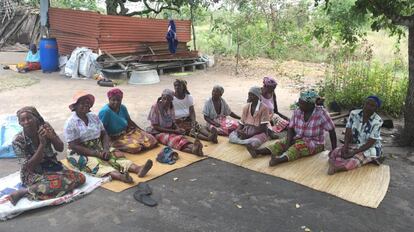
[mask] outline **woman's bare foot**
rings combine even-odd
[[[117,171],[114,171],[109,174],[113,179],[121,181],[127,183],[134,183],[133,179],[132,178],[127,171],[126,173],[121,173]]]
[[[288,161],[287,157],[274,157],[272,156],[270,161],[269,162],[269,166],[275,166],[281,163],[283,163]]]
[[[276,132],[272,131],[274,130],[267,129],[269,130],[268,133],[269,137],[272,139],[279,139],[279,137]]]
[[[196,155],[202,157],[200,156],[204,156],[203,151],[202,152],[203,147],[202,142],[201,144],[200,140],[196,139],[193,144],[193,148],[192,153]]]
[[[142,178],[143,177],[145,176],[152,167],[153,165],[153,161],[149,159],[148,159],[145,164],[141,169],[141,170],[138,175],[138,177]]]
[[[211,133],[209,137],[210,141],[216,144],[218,143],[218,138],[217,140],[218,133],[217,129],[214,127],[212,127],[210,131],[210,133]]]
[[[9,195],[7,198],[11,203],[14,207],[17,204],[20,199],[24,197],[25,193],[26,195],[28,191],[27,189],[21,189],[19,190],[18,190]]]
[[[247,144],[246,147],[249,153],[252,157],[253,158],[257,158],[258,156],[258,155],[255,148],[250,144]]]

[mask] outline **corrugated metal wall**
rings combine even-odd
[[[148,46],[158,47],[164,49],[168,45],[165,38],[168,26],[168,20],[154,19],[146,19],[134,17],[116,16],[102,15],[98,13],[86,11],[79,11],[67,9],[51,8],[49,11],[49,19],[51,36],[57,39],[60,54],[70,54],[76,47],[83,46],[88,47],[95,51],[100,49],[113,54],[132,53],[148,53]],[[178,52],[183,51],[187,51],[186,43],[191,40],[191,22],[188,20],[176,20],[177,33],[177,37],[180,42]]]

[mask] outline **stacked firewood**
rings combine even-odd
[[[10,15],[10,11],[2,11],[0,16],[0,20],[5,21],[0,24],[0,50],[4,47],[9,45],[13,45],[17,43],[24,44],[37,43],[40,39],[40,18],[38,10],[25,7],[17,7]]]

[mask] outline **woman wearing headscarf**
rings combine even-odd
[[[255,86],[255,87],[250,88],[248,95],[247,104],[244,106],[238,128],[229,135],[229,142],[234,143],[247,145],[256,148],[258,147],[269,139],[267,132],[268,131],[269,115],[268,111],[266,107],[260,100],[261,91],[260,87]]]
[[[224,90],[223,86],[215,85],[212,91],[212,96],[205,103],[203,110],[204,119],[205,119],[210,130],[214,128],[216,129],[219,135],[228,136],[230,133],[238,128],[238,124],[237,120],[232,119],[227,116],[230,116],[236,119],[241,119],[240,116],[236,115],[230,108],[227,103],[222,97]]]
[[[329,167],[328,174],[332,175],[337,172],[351,170],[360,167],[365,164],[375,161],[375,163],[380,164],[376,161],[382,156],[382,150],[380,133],[380,129],[383,123],[383,121],[380,116],[376,112],[381,105],[381,100],[376,96],[369,96],[365,101],[363,108],[351,111],[351,112],[346,125],[345,138],[344,145],[335,149],[329,153]]]
[[[25,66],[19,69],[20,72],[26,72],[35,70],[39,70],[41,69],[40,60],[40,53],[38,50],[36,45],[34,44],[30,44],[28,53],[27,53],[25,61],[27,61],[26,62]]]
[[[261,149],[256,149],[252,147],[246,147],[253,158],[256,158],[259,154],[266,155],[271,154],[271,159],[268,165],[273,166],[281,163],[295,160],[304,157],[316,154],[324,150],[324,130],[329,132],[332,149],[336,149],[336,135],[334,125],[327,111],[322,106],[318,106],[315,104],[319,96],[314,90],[309,90],[300,92],[300,97],[298,103],[298,109],[295,110],[288,126],[287,137],[277,141],[273,144]]]
[[[110,150],[109,139],[104,127],[98,116],[89,111],[93,105],[95,100],[94,96],[88,93],[82,91],[75,94],[69,108],[73,113],[66,122],[64,129],[64,133],[68,146],[68,150],[67,159],[71,165],[80,170],[101,177],[109,175],[112,179],[119,180],[128,183],[133,183],[133,178],[129,176],[128,172],[136,173],[140,177],[144,177],[152,166],[152,161],[148,159],[143,167],[136,165],[131,161],[126,159],[122,152],[114,150]]]
[[[20,158],[24,159],[20,172],[20,176],[24,187],[13,193],[8,198],[14,206],[22,197],[27,196],[33,200],[44,200],[62,196],[85,183],[85,176],[78,172],[67,170],[57,159],[57,153],[54,151],[63,152],[64,145],[49,123],[45,122],[43,118],[34,107],[27,106],[17,111],[18,123],[23,127],[23,131],[17,134],[12,143],[15,154]]]
[[[145,150],[151,149],[157,145],[157,140],[150,134],[144,131],[133,121],[131,119],[126,106],[122,104],[123,93],[118,87],[110,90],[107,94],[109,102],[99,111],[99,117],[103,124],[106,131],[110,137],[111,141],[110,146],[121,151],[135,154]]]
[[[184,136],[186,131],[178,126],[177,125],[174,120],[175,116],[175,112],[173,103],[174,91],[166,89],[162,93],[161,97],[159,97],[157,101],[151,108],[150,112],[147,119],[151,122],[151,127],[147,129],[150,133],[154,134],[156,138],[160,143],[168,146],[174,149],[194,154],[198,156],[203,156],[203,152],[202,150],[203,146],[197,138],[194,143],[191,142]]]
[[[196,115],[194,109],[194,103],[193,98],[187,88],[187,81],[178,79],[174,83],[174,87],[175,91],[174,93],[173,104],[175,112],[175,122],[179,128],[185,129],[185,134],[203,140],[212,142],[217,144],[217,132],[216,128],[213,128],[209,131],[204,127],[200,125],[196,120]]]
[[[277,82],[271,77],[264,77],[263,82],[262,93],[260,97],[261,102],[268,108],[270,116],[270,127],[274,132],[278,133],[284,131],[287,127],[289,123],[289,118],[284,115],[278,111],[278,107],[276,97],[275,89],[277,86]]]

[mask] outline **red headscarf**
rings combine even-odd
[[[118,88],[114,88],[109,91],[107,93],[108,98],[110,98],[114,96],[119,96],[122,100],[123,96],[123,92]]]

